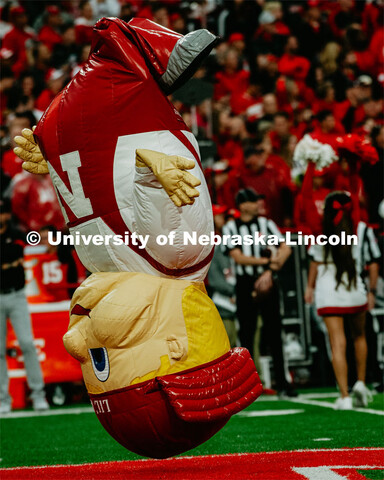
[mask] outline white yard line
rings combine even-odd
[[[93,413],[94,409],[91,407],[82,407],[78,408],[53,409],[43,411],[14,411],[8,414],[0,415],[0,419],[7,419],[26,418],[47,416],[64,415],[80,414],[87,413]]]
[[[300,398],[312,399],[313,398],[336,398],[340,395],[339,394],[338,392],[323,392],[319,393],[312,393],[300,394]]]
[[[250,417],[271,416],[288,415],[300,413],[304,413],[304,410],[300,409],[292,409],[288,410],[261,410],[263,411],[252,410],[242,411],[236,414],[237,417]]]
[[[317,398],[337,398],[340,394],[336,392],[322,392],[320,393],[300,393],[298,397],[308,399]],[[280,400],[282,401],[286,399],[281,399],[276,395],[261,395],[263,396],[259,397],[258,402],[263,401],[268,402]]]
[[[334,404],[327,402],[312,400],[299,397],[297,398],[291,398],[286,401],[289,401],[293,403],[303,404],[322,407],[333,409],[334,409]],[[372,414],[382,416],[384,416],[384,411],[377,410],[365,408],[355,408],[351,411],[355,412]]]

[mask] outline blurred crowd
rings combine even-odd
[[[101,16],[117,16],[128,22],[133,16],[144,17],[183,34],[200,27],[207,28],[221,38],[208,60],[195,74],[194,94],[178,92],[171,99],[201,143],[207,140],[213,145],[213,153],[203,163],[213,202],[230,210],[235,208],[235,196],[240,189],[250,187],[265,197],[266,214],[282,228],[306,230],[305,197],[302,191],[302,173],[295,170],[292,157],[297,142],[307,133],[320,141],[333,146],[338,135],[355,133],[368,139],[379,152],[380,161],[361,170],[359,192],[362,219],[379,227],[381,220],[378,212],[383,190],[383,154],[384,143],[383,88],[384,84],[383,37],[384,2],[344,0],[275,1],[257,0],[204,0],[193,2],[178,0],[126,0],[10,1],[2,0],[0,29],[1,93],[1,184],[3,195],[11,197],[13,213],[23,231],[36,230],[48,224],[62,230],[64,223],[49,176],[36,177],[22,172],[21,161],[13,154],[14,138],[23,128],[35,125],[54,97],[80,69],[89,53],[93,25]],[[328,192],[337,189],[348,190],[348,165],[336,164],[334,168],[317,171],[313,179],[313,195],[319,210]]]

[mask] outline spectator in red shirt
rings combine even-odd
[[[328,110],[333,111],[336,105],[335,94],[335,89],[332,82],[324,82],[321,86],[317,91],[317,97],[313,105],[312,109],[314,114],[317,115],[320,111],[324,110]]]
[[[80,47],[76,43],[76,37],[75,28],[71,25],[66,24],[62,30],[62,41],[60,44],[56,44],[53,51],[51,64],[54,68],[59,69],[62,67],[73,64],[77,58],[79,54]]]
[[[286,112],[279,112],[274,115],[273,126],[268,135],[272,145],[273,154],[274,153],[282,157],[287,165],[292,166],[292,146],[293,136],[291,132],[291,124],[289,116]]]
[[[247,112],[248,108],[252,113],[252,107],[262,104],[262,98],[260,94],[260,89],[259,85],[255,84],[250,84],[248,88],[244,91],[237,93],[233,93],[231,99],[230,103],[232,111],[235,115],[239,115]],[[261,110],[261,108],[258,109]]]
[[[225,96],[230,96],[234,93],[240,93],[246,91],[249,85],[249,81],[250,73],[240,68],[240,58],[237,50],[233,48],[229,48],[226,52],[224,58],[224,70],[216,73],[215,78],[216,82],[215,87],[215,97],[217,100]]]
[[[231,168],[226,160],[221,160],[214,163],[211,169],[207,169],[206,173],[207,175],[207,181],[210,192],[212,203],[216,204],[227,205],[228,209],[236,208],[235,198],[240,186],[238,177],[234,171],[231,172]]]
[[[92,36],[94,21],[94,16],[92,6],[89,1],[82,1],[79,6],[80,10],[80,15],[75,21],[76,39],[77,43],[81,45],[86,44],[90,44],[92,40]]]
[[[288,226],[292,217],[292,197],[290,185],[287,183],[283,172],[276,169],[268,163],[268,152],[262,140],[256,140],[253,145],[244,151],[244,160],[245,166],[240,175],[240,183],[243,188],[252,188],[265,196],[268,212],[268,216],[280,226]]]
[[[57,94],[61,91],[64,86],[66,78],[65,74],[62,70],[58,70],[52,69],[48,76],[47,83],[48,88],[44,89],[36,101],[35,108],[43,112],[47,109],[50,104]]]
[[[268,134],[263,136],[263,146],[267,153],[267,160],[266,164],[270,166],[276,170],[282,177],[286,185],[289,185],[292,191],[295,189],[291,179],[291,168],[282,156],[274,152],[272,147],[272,143]],[[291,164],[291,158],[297,142],[297,138],[291,135],[289,143],[287,146],[287,154],[289,151],[289,159]]]
[[[310,88],[302,86],[295,80],[284,76],[280,76],[276,83],[276,94],[278,101],[279,109],[288,113],[291,119],[293,119],[296,112],[303,109],[312,102],[312,91]]]
[[[274,93],[269,93],[263,96],[263,114],[262,118],[265,120],[269,120],[272,121],[274,117],[274,116],[278,111],[278,104],[276,96]]]
[[[23,7],[13,7],[10,11],[11,20],[13,27],[4,37],[2,43],[2,50],[4,49],[10,52],[12,61],[12,70],[17,77],[28,65],[26,50],[26,42],[34,38],[34,33],[32,29],[27,26],[28,20],[25,11]]]
[[[344,127],[347,132],[359,132],[362,130],[361,134],[366,134],[368,132],[364,132],[364,126],[368,120],[372,120],[373,123],[383,123],[383,111],[382,98],[373,98],[373,82],[371,77],[367,75],[362,75],[357,78],[352,87],[346,91],[347,100],[338,105],[338,107],[343,114],[342,121]]]
[[[297,25],[295,29],[295,33],[298,37],[301,53],[307,58],[311,60],[318,54],[327,39],[331,39],[331,34],[329,26],[322,14],[319,1],[308,1],[304,7],[307,10],[298,14]]]
[[[287,37],[290,33],[288,26],[283,21],[283,12],[281,2],[265,2],[263,10],[259,17],[259,27],[255,35],[256,42],[266,50],[275,53],[280,53],[282,45]]]
[[[288,37],[285,47],[285,52],[278,63],[278,67],[280,74],[294,79],[302,84],[306,78],[308,74],[311,65],[309,61],[304,57],[297,55],[299,48],[299,44],[297,38],[292,35]]]
[[[43,90],[46,82],[47,76],[49,72],[52,67],[52,53],[46,45],[42,43],[38,43],[34,48],[32,52],[33,53],[34,65],[29,71],[33,74],[36,81]]]
[[[278,59],[275,55],[268,53],[270,54],[259,54],[256,58],[257,70],[255,73],[254,77],[261,86],[263,94],[274,92],[276,82],[279,76],[278,67]]]
[[[337,126],[335,118],[333,113],[329,110],[323,110],[318,113],[317,118],[318,124],[310,135],[315,139],[322,143],[328,144],[335,148],[335,141],[338,136],[344,133],[342,126]]]
[[[238,32],[235,32],[230,35],[228,42],[232,48],[236,49],[241,57],[244,53],[244,51],[246,46],[245,42],[245,38],[243,34]]]
[[[344,34],[349,25],[350,25],[356,21],[355,0],[339,0],[338,2],[334,2],[335,7],[331,13],[328,20],[330,26],[332,30],[333,34],[337,38],[341,38]]]
[[[373,34],[379,30],[382,30],[384,13],[384,5],[377,2],[370,3],[365,3],[365,4],[362,16],[362,26],[363,30],[368,37],[372,38]]]
[[[62,37],[60,33],[59,29],[63,22],[60,12],[59,8],[53,5],[46,8],[46,18],[45,25],[41,29],[38,36],[38,40],[43,43],[52,51],[56,45],[62,43]]]
[[[36,124],[36,120],[32,112],[28,111],[20,113],[15,113],[9,124],[9,134],[11,141],[11,148],[3,153],[1,169],[7,175],[12,178],[18,173],[22,172],[22,165],[23,161],[13,152],[13,148],[17,146],[14,142],[14,137],[21,134],[21,133],[24,128],[28,128],[30,129]]]
[[[37,94],[39,88],[36,81],[33,73],[27,70],[27,71],[22,72],[18,81],[15,86],[13,93],[9,100],[8,104],[8,108],[17,112],[32,111],[38,121],[40,117],[35,111],[34,107]]]
[[[353,23],[346,31],[345,40],[348,50],[350,62],[357,67],[360,72],[367,72],[374,75],[374,58],[368,47],[368,41],[367,37],[363,31],[361,25],[357,23]]]
[[[229,117],[226,122],[227,128],[227,134],[223,142],[218,145],[218,155],[222,158],[227,159],[230,167],[238,170],[242,168],[243,164],[243,150],[242,145],[249,137],[249,136],[244,119],[240,116],[236,116],[232,117]]]

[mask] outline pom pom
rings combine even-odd
[[[293,169],[296,175],[304,174],[309,161],[315,163],[316,169],[319,170],[326,168],[339,158],[331,146],[327,144],[324,144],[313,138],[307,134],[298,143],[294,151],[293,160],[294,164]]]
[[[354,156],[356,160],[368,163],[372,165],[378,162],[379,158],[378,154],[376,150],[369,141],[360,136],[356,134],[349,134],[337,138],[336,143],[339,156],[345,156],[349,159],[353,159]]]

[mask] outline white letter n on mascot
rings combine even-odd
[[[16,137],[16,153],[25,160],[23,167],[33,173],[50,173],[70,231],[86,235],[123,235],[127,232],[150,236],[145,249],[135,245],[83,245],[76,247],[80,260],[92,274],[75,292],[71,305],[69,330],[64,337],[65,347],[81,364],[86,387],[99,420],[110,435],[128,449],[144,456],[163,458],[184,452],[204,442],[224,426],[231,416],[252,403],[260,395],[262,388],[252,360],[247,350],[240,348],[230,349],[228,339],[218,312],[206,293],[203,282],[212,256],[212,246],[183,245],[183,232],[209,234],[213,229],[211,205],[201,166],[198,143],[166,96],[185,82],[212,48],[217,39],[205,29],[182,36],[145,19],[133,19],[128,24],[116,18],[103,18],[95,25],[91,53],[85,65],[47,109],[34,132],[25,129],[22,137]],[[158,246],[156,236],[176,232],[172,245]]]

